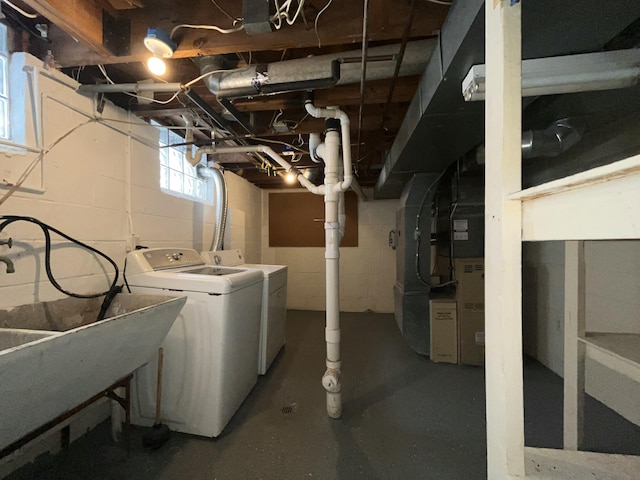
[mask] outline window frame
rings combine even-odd
[[[194,154],[194,147],[185,145],[170,147],[168,146],[185,142],[183,137],[155,121],[150,122],[158,129],[159,135],[158,139],[159,185],[162,191],[167,194],[181,198],[209,205],[213,204],[213,183],[211,179],[197,175],[197,168],[192,166],[186,158],[186,152],[189,147]],[[203,155],[199,165],[206,166],[206,155]],[[193,187],[188,187],[185,182],[189,180],[193,181]],[[188,193],[190,189],[196,193]],[[174,184],[172,189],[172,181]]]
[[[11,140],[10,120],[11,110],[9,86],[10,65],[9,61],[8,42],[8,27],[0,22],[0,76],[3,78],[0,78],[0,139],[7,140]]]

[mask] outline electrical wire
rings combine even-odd
[[[416,242],[415,255],[415,268],[418,279],[425,285],[431,288],[443,287],[457,283],[458,281],[454,280],[440,284],[434,285],[424,279],[422,276],[420,265],[420,248],[421,244],[420,223],[423,208],[429,195],[439,182],[447,171],[446,168],[429,186],[425,191],[420,204],[416,217],[416,224],[414,232],[414,237]]]
[[[46,150],[42,150],[34,159],[11,187],[0,200],[0,205],[2,205],[13,193],[19,189],[41,160],[43,160],[45,155],[49,153],[55,146],[76,130],[96,120],[92,118],[74,127],[61,136],[50,145]]]
[[[452,1],[434,0],[427,0],[428,2],[436,4],[449,6],[452,5],[453,2]]]
[[[18,221],[24,221],[35,224],[41,228],[45,238],[45,269],[47,277],[54,287],[61,292],[69,296],[76,298],[95,298],[109,294],[117,288],[116,285],[119,278],[119,270],[117,265],[110,257],[93,247],[73,238],[57,229],[39,220],[32,217],[8,215],[2,215],[0,220],[4,220],[0,225],[0,232],[6,227],[11,224]],[[92,294],[80,294],[69,291],[63,288],[55,278],[51,269],[51,238],[50,231],[77,245],[99,255],[108,261],[113,267],[115,272],[114,278],[108,291]]]
[[[183,85],[184,88],[188,88],[199,81],[211,75],[224,72],[230,73],[234,72],[241,72],[246,70],[251,67],[247,66],[240,69],[236,69],[232,70],[224,69],[210,71],[203,74],[199,76],[184,84]]]
[[[306,0],[298,0],[298,7],[292,19],[289,16],[289,11],[292,4],[292,0],[287,0],[281,5],[279,4],[279,0],[274,0],[275,8],[276,12],[272,16],[270,20],[277,30],[281,29],[282,21],[283,17],[288,25],[293,25],[302,11],[305,1]]]
[[[309,151],[303,149],[289,143],[282,141],[270,139],[259,137],[246,137],[244,138],[249,138],[257,141],[284,145],[292,148],[292,149],[304,154],[309,154]]]
[[[218,4],[215,0],[211,0],[214,5],[226,16],[232,21],[234,25],[238,22],[243,20],[241,17],[235,17],[235,18],[228,13],[218,5]]]
[[[324,12],[331,4],[333,0],[328,0],[327,4],[320,10],[315,19],[314,24],[314,28],[315,34],[318,40],[318,46],[320,49],[321,45],[321,40],[318,31],[318,21],[320,17]]]
[[[182,90],[177,90],[168,100],[158,100],[154,98],[144,96],[127,92],[119,92],[129,96],[138,99],[142,99],[145,101],[151,102],[163,105],[170,103],[177,98],[180,93],[182,93]],[[98,64],[97,66],[109,84],[115,85],[115,83],[108,75],[105,68],[103,64]]]
[[[182,28],[199,29],[214,30],[218,32],[223,34],[227,34],[236,32],[240,31],[244,29],[244,25],[240,25],[229,29],[224,29],[220,27],[212,25],[201,25],[185,24],[181,24],[176,26],[172,29],[170,35],[170,37],[172,40],[176,31]]]
[[[10,1],[8,0],[1,0],[8,5],[16,11],[25,17],[31,19],[36,19],[38,16],[38,14],[30,13],[25,11],[14,4]]]

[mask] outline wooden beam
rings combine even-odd
[[[301,48],[314,48],[350,44],[357,50],[362,32],[362,6],[360,0],[344,0],[329,7],[318,20],[317,36],[313,25],[317,11],[308,13],[307,24],[300,20],[291,26],[285,25],[280,30],[258,35],[249,35],[243,31],[227,34],[209,30],[181,29],[176,32],[175,38],[179,46],[173,57],[182,58],[218,54]],[[142,42],[148,27],[162,27],[169,32],[175,25],[194,23],[219,26],[223,28],[231,28],[231,21],[226,17],[208,0],[193,0],[186,6],[179,2],[149,1],[144,2],[145,8],[120,11],[120,15],[131,22],[130,55],[115,57],[99,53],[84,55],[77,49],[70,49],[68,53],[65,45],[58,45],[59,54],[55,57],[62,66],[70,66],[141,61],[145,60],[149,54]],[[388,2],[384,0],[371,0],[371,11],[379,12],[370,31],[370,41],[387,41],[401,39],[409,11],[409,4],[405,2]],[[427,2],[419,2],[411,28],[411,39],[431,37],[440,29],[448,11],[447,7]],[[76,3],[85,5],[92,4],[89,0],[27,0],[31,5],[57,4],[58,20],[69,27],[64,29],[78,39],[73,27],[80,29],[83,23],[78,21],[72,7]],[[232,15],[241,15],[240,3],[235,0],[218,0],[217,3]],[[65,9],[60,6],[67,3],[71,6]]]
[[[524,426],[522,342],[521,205],[520,200],[508,200],[508,194],[521,190],[521,3],[510,6],[510,0],[487,0],[485,4],[486,97],[485,110],[486,181],[485,194],[485,299],[487,458],[488,479],[512,479],[524,477]]]
[[[113,57],[113,53],[104,46],[103,31],[103,7],[91,0],[22,0],[26,5],[58,26],[73,38],[69,38],[66,43],[74,42],[74,38],[83,42],[98,56],[108,58]],[[66,54],[64,46],[58,46],[56,52],[56,60],[60,55],[63,59]]]
[[[584,419],[585,377],[585,345],[578,340],[585,337],[585,274],[584,241],[567,241],[565,245],[564,336],[564,396],[563,419],[563,446],[565,450],[578,450],[582,447]]]

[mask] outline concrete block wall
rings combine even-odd
[[[132,235],[136,235],[141,245],[152,247],[191,247],[199,251],[210,246],[213,235],[215,207],[163,193],[159,186],[159,162],[156,130],[125,111],[108,104],[101,116],[95,113],[93,99],[75,93],[71,80],[58,72],[38,75],[38,84],[43,97],[42,106],[44,146],[48,147],[74,127],[79,127],[57,144],[44,158],[42,169],[36,168],[30,190],[19,190],[2,205],[2,214],[32,216],[109,255],[122,268]],[[0,307],[4,307],[59,298],[63,296],[51,286],[44,273],[44,239],[40,229],[30,224],[19,222],[9,226],[2,235],[14,239],[14,248],[0,247],[0,254],[10,256],[14,261],[17,273],[10,275],[0,272]],[[53,237],[52,269],[65,288],[82,293],[97,292],[106,290],[112,277],[112,267],[91,254]],[[245,218],[246,238],[244,248],[250,261],[260,261],[261,191],[233,173],[224,173],[228,183],[230,208]],[[22,171],[26,161],[35,157],[35,153],[15,153],[4,151],[0,158],[0,168],[5,179],[14,180]],[[30,98],[25,96],[27,134],[32,124]],[[25,60],[39,66],[42,62],[27,56]],[[41,191],[34,190],[40,185],[44,186]],[[0,188],[0,196],[8,190]]]
[[[225,249],[241,249],[244,254],[247,263],[261,263],[262,251],[262,207],[263,195],[262,191],[237,175],[230,172],[225,172],[225,178],[227,185],[229,208],[224,246]]]
[[[344,247],[340,249],[340,311],[370,311],[389,313],[393,313],[393,287],[395,280],[395,252],[388,245],[388,232],[395,228],[395,212],[398,206],[398,200],[372,200],[372,191],[365,189],[370,201],[358,200],[358,226],[359,232],[358,247]],[[268,216],[269,191],[264,191],[263,196],[263,226],[262,230],[263,262],[288,265],[288,297],[287,306],[291,309],[325,310],[325,269],[324,248],[316,247],[303,248],[281,247],[269,247]],[[293,190],[280,190],[277,192],[285,192]]]
[[[590,241],[585,243],[586,291],[586,328],[590,332],[640,333],[640,318],[637,313],[640,309],[640,270],[636,267],[640,261],[640,241]],[[563,376],[564,294],[564,242],[544,242],[540,243],[525,243],[523,251],[523,307],[525,352],[533,356],[559,375]],[[634,423],[640,425],[640,385],[598,363],[588,360],[586,366],[586,389],[588,393]]]

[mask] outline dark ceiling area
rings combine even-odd
[[[310,93],[317,107],[338,106],[350,116],[352,156],[356,178],[362,186],[374,186],[375,198],[399,198],[405,183],[416,173],[438,173],[463,157],[475,156],[485,136],[484,101],[464,102],[460,84],[472,66],[484,63],[484,0],[242,0],[15,0],[9,3],[36,15],[28,19],[2,1],[2,11],[17,32],[23,49],[43,58],[51,49],[57,66],[87,88],[151,82],[155,89],[167,85],[166,91],[153,93],[153,102],[140,92],[104,92],[105,97],[143,119],[181,128],[188,122],[203,128],[194,138],[198,145],[212,144],[209,129],[215,129],[217,142],[245,145],[264,144],[289,157],[301,171],[321,173],[307,153],[310,133],[322,133],[324,121],[307,116],[303,103]],[[640,3],[636,0],[522,0],[522,59],[622,50],[640,53]],[[640,84],[632,87],[604,92],[574,93],[523,98],[523,129],[541,129],[567,118],[576,120],[583,138],[575,150],[597,147],[595,138],[607,142],[606,130],[613,124],[633,124],[640,111]],[[214,159],[262,189],[285,187],[282,176],[261,159],[250,155],[216,155]],[[144,63],[151,55],[143,41],[149,28],[163,28],[177,45],[163,78],[151,76]],[[536,162],[536,166],[522,166],[540,178],[557,169],[565,153],[557,159]],[[620,151],[640,149],[624,141]],[[287,13],[276,20],[275,9]],[[271,12],[260,11],[270,5]]]

